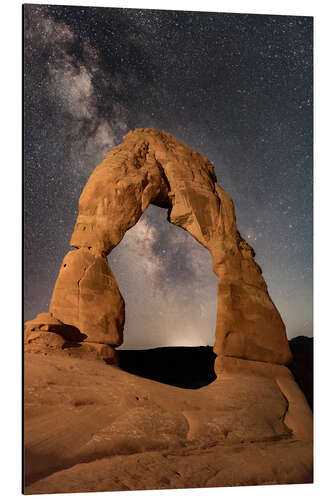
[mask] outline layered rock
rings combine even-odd
[[[216,362],[216,374],[221,373],[221,356],[226,356],[285,365],[292,359],[283,322],[267,291],[267,286],[260,270],[254,259],[255,253],[251,247],[241,236],[237,229],[234,207],[230,196],[218,185],[213,166],[205,157],[182,144],[169,134],[152,129],[136,129],[125,136],[123,143],[113,149],[91,175],[80,197],[78,216],[70,244],[78,249],[70,252],[64,259],[53,293],[50,310],[56,318],[79,329],[86,337],[87,341],[117,346],[121,344],[124,324],[124,304],[115,279],[107,263],[106,256],[121,240],[128,229],[136,223],[150,203],[168,209],[168,221],[186,230],[211,253],[214,273],[219,277],[216,334],[214,350],[218,356]]]
[[[25,334],[24,337],[25,351],[35,353],[41,353],[48,354],[65,350],[70,355],[78,358],[103,359],[112,364],[118,364],[118,354],[112,346],[106,344],[86,341],[82,342],[88,337],[79,331],[77,327],[65,323],[55,318],[53,314],[49,312],[44,312],[37,315],[35,319],[26,322]]]
[[[75,342],[82,342],[85,338],[76,327],[69,324],[65,324],[59,320],[50,312],[44,312],[39,314],[38,314],[36,318],[25,323],[26,327],[25,332],[25,342],[28,344],[44,338],[48,335],[52,337],[56,339],[56,335],[64,341]]]
[[[81,343],[85,338],[75,326],[67,325],[53,316],[53,314],[48,312],[44,312],[39,314],[38,314],[36,318],[25,323],[26,327],[24,336],[25,348],[28,351],[39,351],[45,349],[49,350],[63,348],[66,344]]]

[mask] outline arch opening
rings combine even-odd
[[[186,231],[168,222],[166,209],[150,204],[135,226],[128,230],[120,243],[109,255],[108,260],[116,279],[126,305],[124,332],[124,342],[118,349],[120,368],[138,375],[185,388],[198,388],[215,380],[213,347],[215,338],[217,300],[217,277],[212,271],[211,254]]]
[[[144,349],[169,346],[213,345],[215,337],[217,297],[217,277],[212,271],[211,257],[208,251],[193,238],[189,233],[167,221],[166,210],[150,205],[135,226],[128,230],[120,243],[107,257],[126,305],[126,318],[124,328],[124,342],[118,349]]]

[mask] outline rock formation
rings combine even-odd
[[[120,345],[123,340],[122,336],[125,318],[124,301],[120,293],[115,279],[109,266],[107,259],[104,255],[95,255],[91,249],[83,247],[78,250],[70,251],[63,260],[59,276],[56,282],[50,306],[51,313],[66,324],[74,325],[87,336],[86,340],[90,342],[114,345]]]
[[[70,244],[78,249],[69,252],[65,257],[54,289],[49,312],[64,324],[76,327],[85,337],[84,342],[109,345],[113,348],[122,344],[125,315],[124,302],[106,257],[121,240],[128,229],[135,225],[150,203],[168,209],[168,221],[186,230],[209,251],[212,257],[213,270],[218,277],[218,304],[215,343],[214,350],[217,355],[215,370],[217,374],[223,372],[224,357],[233,357],[262,362],[286,365],[292,359],[283,322],[269,295],[261,270],[254,260],[255,253],[238,231],[233,203],[229,195],[218,185],[213,166],[205,157],[182,144],[169,134],[152,129],[136,129],[125,136],[123,143],[113,149],[92,173],[80,197],[78,216]]]
[[[290,363],[291,355],[283,322],[269,295],[260,269],[254,260],[254,251],[238,232],[233,204],[229,195],[217,184],[213,166],[206,158],[185,146],[168,134],[151,129],[139,129],[126,135],[123,143],[112,150],[92,174],[80,196],[78,217],[70,244],[75,247],[64,258],[54,289],[49,312],[40,314],[26,325],[24,442],[25,454],[25,494],[179,488],[214,486],[299,483],[312,481],[312,412],[286,364]],[[92,358],[103,358],[117,365],[117,346],[122,343],[125,314],[124,302],[107,260],[107,255],[120,242],[127,230],[137,222],[150,203],[167,208],[169,221],[183,228],[208,249],[212,257],[213,270],[218,277],[218,307],[214,350],[216,379],[210,384],[195,390],[179,388],[132,375],[114,366],[108,366]]]
[[[32,347],[32,351],[36,345],[51,348],[63,347],[67,343],[81,343],[85,338],[75,326],[67,325],[55,318],[52,313],[41,313],[33,320],[26,322],[25,341],[28,347]]]

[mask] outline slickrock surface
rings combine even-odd
[[[312,460],[311,419],[302,406],[302,395],[289,372],[276,381],[271,372],[264,376],[254,373],[235,373],[227,370],[211,384],[196,390],[181,389],[138,377],[99,361],[70,356],[65,350],[50,350],[47,354],[25,353],[25,448],[26,494],[41,493],[101,491],[136,489],[187,488],[210,486],[301,483],[312,481]],[[296,393],[283,392],[288,383]],[[303,422],[303,430],[296,427],[298,422]]]
[[[105,256],[121,241],[127,230],[137,222],[147,207],[151,203],[168,209],[168,220],[186,230],[212,254],[213,270],[218,277],[218,307],[214,350],[217,355],[215,371],[220,374],[221,363],[219,357],[223,355],[286,365],[292,359],[283,322],[267,291],[267,287],[260,268],[254,260],[255,252],[238,232],[233,203],[229,195],[217,183],[213,166],[208,159],[179,142],[169,134],[152,129],[136,129],[125,136],[123,143],[113,149],[92,173],[80,197],[78,216],[70,244],[78,249],[68,253],[63,262],[54,290],[49,312],[64,323],[75,326],[86,337],[86,341],[118,346],[122,343],[124,320],[124,302]]]

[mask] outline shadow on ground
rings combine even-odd
[[[125,371],[136,375],[163,383],[187,389],[197,389],[213,382],[216,378],[214,370],[214,361],[216,356],[211,346],[202,346],[200,347],[166,347],[144,350],[119,350],[120,364],[120,368]]]
[[[312,411],[313,409],[313,338],[302,336],[298,336],[289,341],[289,343],[293,356],[293,360],[289,368],[291,369],[296,381],[305,395]]]
[[[216,378],[214,370],[214,361],[216,357],[211,346],[202,346],[198,347],[163,347],[145,350],[119,350],[120,368],[125,371],[142,377],[163,383],[187,389],[197,389],[213,382]],[[311,408],[313,407],[313,338],[300,336],[288,341],[293,355],[293,363],[289,366],[297,382],[304,393]]]

